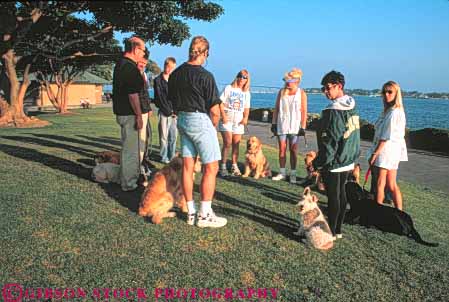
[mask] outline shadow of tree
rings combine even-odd
[[[83,166],[72,161],[41,152],[34,149],[19,146],[11,145],[4,144],[0,143],[0,151],[5,153],[11,156],[25,160],[39,163],[49,167],[53,169],[72,174],[81,178],[89,180],[91,179],[91,169]]]
[[[80,140],[72,137],[63,136],[59,135],[39,134],[32,134],[32,135],[37,137],[51,139],[63,142],[68,142],[81,145],[86,145],[96,147],[100,149],[102,149],[119,152],[120,151],[118,148],[112,147],[108,144],[99,143],[99,141],[97,138],[96,140],[92,138],[92,139],[88,141],[84,140]]]
[[[40,163],[52,169],[57,170],[74,175],[80,178],[91,181],[93,185],[99,185],[112,198],[132,212],[137,213],[141,195],[142,195],[144,188],[139,186],[135,191],[129,192],[122,192],[120,185],[114,184],[100,184],[93,181],[91,177],[92,169],[67,159],[62,158],[49,154],[44,153],[31,148],[13,145],[4,144],[0,143],[0,151],[11,156],[25,160]],[[29,143],[32,143],[45,146],[63,148],[68,145],[58,144],[39,139],[23,137],[18,136],[17,140]],[[65,148],[71,151],[86,154],[87,150],[82,152],[77,148]],[[16,137],[10,137],[7,139],[16,139]],[[91,158],[91,153],[88,154]]]
[[[77,137],[83,138],[90,141],[100,142],[104,144],[107,144],[116,146],[120,147],[121,146],[121,142],[119,138],[108,137],[102,136],[98,137],[94,137],[85,135],[77,135]],[[108,146],[109,148],[111,147],[109,146]]]
[[[217,213],[221,213],[225,215],[231,216],[244,217],[272,229],[276,232],[291,240],[298,240],[298,237],[293,234],[298,228],[298,221],[254,204],[241,200],[235,198],[221,192],[217,191],[215,193],[216,199],[228,204],[232,205],[243,210],[222,207],[218,204],[213,205]]]
[[[252,178],[232,177],[227,177],[222,179],[225,181],[231,182],[245,186],[250,186],[260,191],[262,195],[263,195],[276,201],[287,202],[292,204],[296,204],[298,202],[298,198],[299,194],[295,194],[288,192],[282,191],[277,188],[267,185],[257,180],[253,180]],[[302,192],[302,188],[299,190]]]
[[[95,153],[90,149],[64,144],[38,138],[22,136],[1,136],[1,138],[7,139],[9,140],[16,141],[42,146],[61,149],[72,152],[77,153],[83,156],[90,157],[91,159]],[[32,150],[34,149],[30,149],[28,150]]]

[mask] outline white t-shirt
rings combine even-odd
[[[376,166],[387,169],[397,169],[398,165],[400,161],[408,161],[407,150],[405,140],[405,130],[406,120],[404,111],[399,108],[389,109],[384,115],[383,113],[375,123],[375,133],[373,141],[373,145],[369,151],[368,159],[375,150],[380,140],[385,140],[386,142],[384,147],[378,155],[374,164]]]
[[[250,108],[250,100],[251,96],[249,91],[243,92],[240,88],[232,87],[231,85],[227,85],[223,91],[220,97],[221,101],[223,102],[224,108],[225,113],[228,119],[228,123],[234,125],[238,125],[242,120],[244,115],[244,111],[246,108]]]

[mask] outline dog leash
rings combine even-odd
[[[138,135],[137,139],[138,145],[138,151],[137,155],[138,163],[138,167],[139,175],[142,175],[144,182],[144,183],[148,183],[148,178],[144,170],[143,172],[142,169],[140,158],[140,137],[141,131],[139,128],[137,131]]]
[[[304,139],[305,147],[308,147],[307,138],[306,137],[306,133],[304,133]]]
[[[370,165],[366,173],[365,174],[364,180],[363,189],[365,189],[365,186],[371,173],[371,167]]]
[[[150,116],[148,115],[147,129],[146,146],[146,156],[149,161],[149,157],[152,153],[152,128],[150,120]]]

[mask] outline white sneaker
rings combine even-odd
[[[221,177],[225,177],[229,176],[227,169],[220,169],[219,172],[219,176]]]
[[[286,176],[280,173],[279,174],[273,177],[272,176],[272,180],[277,181],[283,180],[287,177]]]
[[[291,175],[290,178],[290,183],[292,184],[296,184],[297,183],[296,180],[296,176],[295,175]]]
[[[206,227],[217,228],[225,226],[227,223],[227,219],[225,218],[220,217],[216,216],[212,210],[208,213],[206,217],[204,217],[200,215],[198,217],[197,226],[201,228]]]
[[[187,224],[192,226],[194,225],[196,220],[197,220],[197,213],[192,213],[194,214],[187,214]]]
[[[231,169],[231,174],[234,176],[240,176],[242,175],[241,172],[238,167],[234,167],[234,165]]]

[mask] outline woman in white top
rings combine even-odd
[[[294,68],[284,76],[285,86],[279,92],[277,98],[273,114],[271,131],[278,137],[280,173],[272,178],[274,180],[282,180],[286,178],[286,157],[287,141],[288,139],[290,154],[290,164],[291,168],[290,177],[290,183],[296,183],[296,171],[298,144],[299,140],[298,135],[305,135],[305,131],[307,120],[307,96],[304,90],[298,87],[302,78],[302,70]]]
[[[230,147],[232,146],[232,163],[231,174],[235,176],[240,176],[241,174],[237,164],[239,153],[239,144],[244,133],[244,128],[248,121],[250,106],[250,76],[248,71],[243,68],[236,76],[234,80],[231,84],[226,86],[220,97],[222,101],[220,105],[221,119],[219,122],[218,130],[221,132],[223,140],[222,153],[222,158],[220,170],[220,176],[224,177],[228,175],[226,163]]]
[[[398,166],[400,161],[408,161],[406,144],[404,138],[406,121],[400,87],[395,81],[389,81],[382,86],[382,96],[384,109],[380,117],[375,124],[375,132],[372,149],[370,150],[369,163],[373,171],[373,175],[377,176],[376,193],[376,201],[382,205],[385,195],[385,187],[392,192],[395,207],[402,210],[402,195],[396,180]]]

